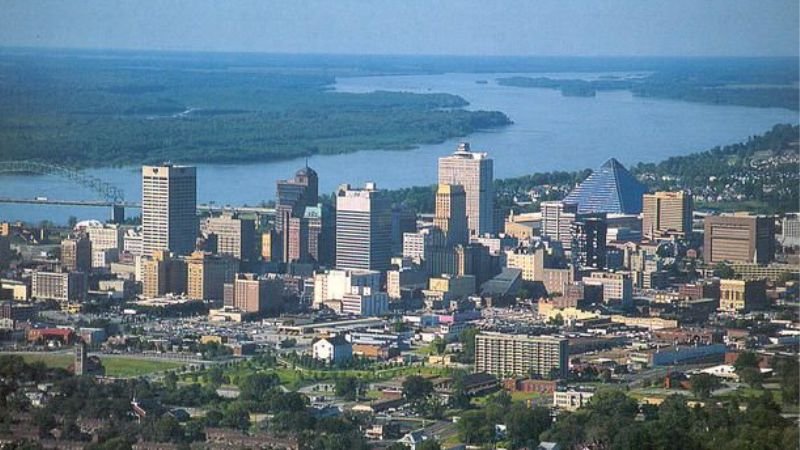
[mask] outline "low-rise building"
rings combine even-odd
[[[313,343],[312,348],[313,358],[331,364],[343,363],[352,359],[353,349],[352,345],[341,336],[330,337],[322,338]]]
[[[720,303],[719,310],[723,312],[746,312],[765,307],[767,303],[766,292],[766,285],[764,280],[752,281],[724,279],[720,281]]]
[[[574,389],[570,388],[565,390],[557,390],[553,392],[553,406],[557,408],[569,411],[574,411],[587,405],[589,401],[594,395],[594,391],[580,388]]]

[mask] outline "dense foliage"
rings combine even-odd
[[[322,68],[306,69],[247,66],[230,62],[221,65],[213,59],[193,60],[103,58],[96,55],[79,58],[18,55],[2,55],[0,67],[0,160],[33,159],[81,166],[155,163],[170,160],[189,162],[243,162],[372,149],[402,149],[466,135],[473,131],[510,124],[509,119],[501,112],[467,111],[465,99],[447,94],[417,94],[397,92],[350,93],[334,92],[327,88],[336,80]]]
[[[499,84],[518,87],[559,89],[564,96],[595,96],[597,91],[620,90],[630,90],[635,96],[663,98],[702,103],[756,107],[779,107],[798,111],[797,62],[788,59],[763,61],[745,60],[731,61],[727,64],[715,63],[711,61],[660,67],[653,73],[642,76],[626,77],[606,76],[591,80],[577,79],[558,79],[543,77],[514,76],[497,79]]]
[[[798,142],[800,138],[800,126],[784,124],[775,126],[763,135],[750,137],[747,141],[684,156],[672,157],[659,163],[639,164],[630,169],[653,189],[665,190],[690,189],[697,198],[718,201],[740,202],[744,200],[758,202],[763,212],[776,212],[795,211],[800,201],[797,187],[800,182],[800,171],[798,151]]]

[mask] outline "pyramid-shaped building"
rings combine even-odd
[[[647,191],[647,187],[636,179],[622,164],[612,157],[595,171],[566,197],[563,202],[577,203],[579,213],[639,214],[642,210],[642,197]]]

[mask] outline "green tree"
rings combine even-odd
[[[463,362],[473,362],[475,353],[475,336],[479,334],[479,330],[475,328],[466,328],[461,332],[459,336],[459,340],[463,346]]]
[[[153,431],[154,433],[152,437],[156,442],[179,442],[183,440],[183,429],[175,418],[168,414],[166,414],[157,419],[153,427]]]
[[[276,374],[272,373],[267,374],[261,373],[254,373],[244,378],[239,385],[240,391],[240,399],[258,402],[264,402],[268,400],[272,390],[280,384],[280,380]]]
[[[411,375],[406,378],[402,384],[403,396],[408,400],[412,402],[424,399],[433,392],[433,385],[431,381],[417,375]]]
[[[731,279],[735,277],[735,273],[731,266],[723,262],[715,264],[713,271],[715,276],[724,279]]]
[[[476,411],[466,411],[460,416],[457,427],[460,440],[467,444],[480,444],[488,442],[492,439],[494,431],[493,424],[490,424],[481,410]]]
[[[420,444],[416,445],[416,450],[441,450],[441,446],[437,440],[431,438],[429,439],[423,440]]]
[[[433,340],[432,345],[437,354],[440,355],[444,354],[445,350],[446,350],[447,342],[443,339],[440,337],[438,337]]]
[[[696,397],[703,400],[710,398],[712,391],[720,386],[721,384],[720,380],[716,377],[712,375],[704,373],[692,375],[690,380],[691,386],[691,390]]]
[[[777,357],[773,365],[776,372],[777,378],[781,388],[781,398],[783,403],[791,405],[796,404],[800,401],[800,365],[795,358]]]
[[[736,373],[740,378],[740,380],[754,387],[760,386],[763,379],[759,366],[760,359],[754,352],[745,351],[739,355],[733,365]]]
[[[547,408],[539,407],[529,408],[522,403],[514,403],[506,415],[505,419],[505,423],[507,427],[508,437],[512,444],[512,448],[519,448],[525,446],[532,449],[539,441],[539,436],[550,427],[552,420],[550,416],[550,412]]]
[[[350,376],[347,376],[336,379],[334,388],[336,396],[343,398],[346,400],[351,401],[355,400],[357,396],[357,392],[359,388],[359,381],[356,377]]]
[[[176,390],[177,386],[177,382],[178,380],[177,375],[172,371],[170,371],[165,374],[164,379],[164,384],[166,389],[172,391]]]

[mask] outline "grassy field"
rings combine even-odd
[[[183,366],[182,363],[170,361],[160,361],[143,359],[114,357],[115,358],[100,358],[106,370],[106,375],[112,377],[135,377],[177,368]],[[41,362],[50,367],[68,368],[72,364],[73,360],[72,355],[64,354],[27,354],[21,355],[27,363]]]

